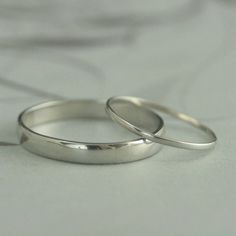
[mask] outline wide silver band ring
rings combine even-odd
[[[107,113],[111,116],[112,119],[124,127],[144,138],[148,139],[154,142],[179,148],[194,150],[202,150],[211,148],[215,146],[217,138],[214,132],[209,128],[196,119],[190,116],[176,111],[156,103],[157,102],[153,102],[143,99],[134,97],[124,96],[117,97],[113,97],[108,100],[106,106]],[[149,109],[156,113],[158,110],[180,120],[186,122],[194,127],[199,129],[205,133],[208,137],[208,141],[200,143],[195,142],[191,142],[181,141],[169,138],[161,137],[160,135],[149,132],[139,127],[135,127],[132,122],[131,122],[120,115],[119,110],[114,108],[115,104],[121,102],[126,103],[140,107],[140,109]]]
[[[28,108],[19,115],[18,120],[18,135],[21,145],[30,152],[53,159],[69,162],[89,164],[112,164],[130,162],[140,160],[151,156],[157,153],[160,149],[161,145],[148,140],[144,138],[138,138],[130,141],[110,143],[91,143],[66,140],[48,136],[38,133],[33,130],[34,126],[63,119],[85,118],[100,119],[104,119],[109,118],[106,113],[105,108],[105,103],[103,102],[92,100],[75,100],[71,101],[62,101],[48,102]],[[157,114],[153,118],[157,121],[155,132],[160,135],[163,130],[163,121]],[[151,113],[147,115],[152,115]]]

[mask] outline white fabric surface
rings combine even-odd
[[[188,0],[106,1],[36,1],[0,0],[0,6],[0,141],[17,143],[16,130],[17,115],[26,107],[51,98],[33,92],[29,89],[7,84],[5,80],[12,81],[50,93],[68,98],[98,98],[105,99],[113,95],[133,95],[153,99],[199,118],[215,130],[219,139],[216,149],[208,154],[185,151],[167,147],[154,157],[138,162],[120,165],[98,166],[78,165],[54,161],[28,153],[19,146],[0,146],[0,236],[39,236],[116,235],[206,236],[234,236],[236,232],[235,220],[236,216],[236,137],[235,110],[236,98],[236,1],[192,1]],[[112,140],[114,129],[106,127],[103,135],[102,124],[93,125],[95,138]],[[80,135],[88,139],[93,132],[86,133],[85,128]]]

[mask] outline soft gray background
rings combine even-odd
[[[0,236],[45,236],[109,235],[212,236],[234,236],[236,232],[235,220],[236,216],[236,165],[235,156],[236,126],[235,122],[236,84],[236,1],[230,0],[193,1],[189,0],[147,0],[143,1],[131,0],[94,0],[66,1],[0,0],[0,141],[4,142],[17,143],[15,128],[17,116],[24,108],[39,102],[60,97],[73,98],[106,98],[112,95],[134,95],[153,99],[200,118],[218,133],[219,141],[215,151],[206,154],[189,152],[166,147],[157,155],[146,160],[129,164],[105,166],[93,166],[69,164],[38,157],[25,151],[19,146],[8,146],[1,142],[0,153]],[[74,124],[70,124],[66,136],[71,134],[76,126],[81,137],[102,140],[112,140],[114,136],[114,127],[103,124],[84,125],[81,130]],[[87,126],[89,133],[85,134]]]

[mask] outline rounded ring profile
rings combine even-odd
[[[154,142],[179,148],[194,150],[202,150],[211,148],[215,146],[217,138],[214,132],[209,128],[201,123],[196,119],[190,116],[176,111],[166,107],[158,104],[158,103],[139,98],[126,96],[119,96],[117,97],[113,97],[108,100],[106,106],[107,113],[111,116],[112,119],[124,127],[128,129],[132,132],[142,137]],[[162,137],[158,134],[154,134],[153,132],[146,131],[139,127],[135,127],[132,123],[120,115],[118,111],[113,108],[115,102],[123,102],[138,106],[142,109],[149,109],[155,112],[160,111],[180,120],[186,122],[194,127],[199,129],[208,135],[209,139],[208,141],[200,143],[195,142],[191,142],[181,141],[169,138]]]

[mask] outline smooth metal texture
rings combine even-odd
[[[146,138],[136,138],[138,139],[123,142],[105,143],[91,143],[66,140],[48,136],[33,131],[33,127],[37,125],[64,119],[84,118],[89,119],[109,119],[105,110],[105,103],[93,100],[74,100],[70,101],[61,101],[49,102],[34,106],[23,111],[18,118],[18,134],[21,145],[30,152],[53,159],[70,162],[89,164],[110,164],[130,162],[135,161],[149,157],[157,153],[160,149],[161,145],[145,139]],[[152,116],[152,118],[155,123],[155,129],[152,131],[161,135],[163,128],[163,122],[161,118],[153,113],[147,110],[145,113],[148,117]]]
[[[117,97],[113,97],[108,100],[106,106],[107,113],[110,115],[112,119],[118,123],[132,132],[142,137],[155,142],[165,145],[167,145],[179,148],[194,150],[203,150],[211,148],[215,146],[217,139],[216,135],[211,129],[206,126],[202,124],[196,119],[190,116],[176,111],[161,105],[157,104],[156,102],[152,102],[144,99],[134,97],[122,96]],[[113,108],[114,104],[118,102],[123,102],[137,106],[141,109],[149,109],[154,112],[160,111],[180,120],[188,123],[194,127],[199,129],[207,134],[210,140],[205,142],[200,143],[181,141],[169,138],[162,137],[158,134],[155,134],[152,132],[147,131],[141,128],[136,126],[128,120],[121,116],[119,112]]]

